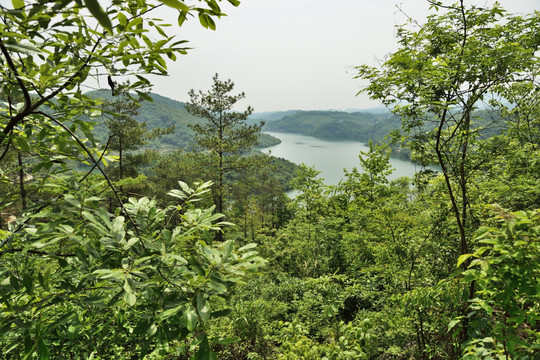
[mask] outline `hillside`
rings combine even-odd
[[[371,109],[355,112],[333,111],[295,111],[277,120],[274,114],[268,113],[271,117],[269,121],[262,116],[257,118],[266,122],[263,130],[277,132],[293,133],[315,137],[327,140],[351,140],[363,142],[373,141],[380,143],[394,130],[401,129],[401,119],[387,111],[380,109]],[[506,129],[506,124],[502,121],[499,113],[483,110],[477,110],[472,114],[471,128],[479,129],[478,134],[479,138],[484,139],[499,134]],[[409,150],[393,155],[407,157]],[[426,123],[424,130],[428,129],[431,125]]]
[[[264,130],[270,131],[295,133],[332,140],[354,140],[364,142],[371,140],[376,141],[382,141],[391,130],[400,128],[401,123],[400,119],[387,113],[356,112],[352,113],[337,111],[299,111],[289,115],[285,116],[278,120],[271,121],[266,123]]]
[[[287,111],[278,111],[260,112],[254,113],[248,118],[248,122],[252,123],[256,123],[260,121],[264,121],[267,123],[282,119],[284,117],[295,114],[299,112],[301,112],[301,110],[289,110]]]
[[[188,124],[198,123],[200,119],[188,113],[184,106],[183,102],[177,101],[155,93],[149,93],[154,102],[147,101],[143,101],[139,110],[139,115],[135,116],[137,120],[146,122],[149,130],[157,127],[166,128],[175,125],[175,131],[171,134],[166,135],[149,143],[147,147],[164,150],[169,150],[181,148],[189,148],[192,144],[194,135]],[[96,90],[86,94],[94,98],[101,98],[108,101],[112,101],[111,90]],[[101,123],[95,126],[95,134],[97,138],[102,140],[106,138],[107,134],[107,130],[101,119],[96,120]],[[263,133],[260,138],[260,146],[264,147],[278,144],[279,140]]]
[[[391,130],[400,128],[401,121],[387,112],[375,111],[359,111],[355,112],[331,111],[312,111],[290,110],[285,111],[253,113],[248,119],[248,123],[266,122],[263,130],[269,131],[294,133],[334,140],[354,140],[364,142],[372,140],[380,143]],[[158,139],[154,140],[148,147],[161,150],[185,149],[190,147],[193,143],[193,133],[187,125],[201,120],[187,112],[183,102],[177,101],[155,93],[149,93],[154,102],[142,101],[139,113],[135,118],[140,121],[145,121],[149,129],[158,127],[165,128],[174,125],[175,131]],[[262,134],[260,138],[259,147],[271,146],[279,143],[279,140],[266,134]],[[106,100],[112,100],[110,89],[88,92],[89,96]],[[99,123],[95,128],[96,137],[101,140],[106,140],[107,130],[103,123]],[[97,119],[98,123],[103,119]]]

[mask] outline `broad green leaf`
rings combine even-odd
[[[24,273],[22,282],[28,294],[32,294],[33,292],[33,279],[29,273]]]
[[[24,0],[12,0],[12,4],[14,9],[20,9],[24,8],[25,5]]]
[[[140,239],[137,237],[133,237],[129,239],[123,247],[124,250],[128,250],[129,249],[134,245],[139,242]]]
[[[164,320],[171,316],[175,315],[176,314],[181,311],[184,307],[184,305],[179,305],[179,306],[169,309],[168,309],[164,311],[159,314],[159,318],[160,320]]]
[[[67,333],[68,333],[68,337],[72,340],[74,340],[79,334],[82,328],[82,326],[79,322],[78,324],[73,324],[69,325]]]
[[[168,6],[179,10],[183,12],[189,12],[189,6],[185,5],[182,1],[176,0],[158,0],[162,3]]]
[[[223,293],[227,291],[227,287],[221,280],[216,277],[211,277],[210,281],[208,282],[208,286],[214,290],[219,293]]]
[[[178,20],[177,20],[179,28],[180,26],[181,28],[183,24],[187,18],[187,12],[183,12],[182,10],[178,16]]]
[[[44,51],[36,47],[32,46],[28,44],[16,43],[7,43],[5,44],[6,48],[25,54],[39,54],[44,55],[47,53]]]
[[[127,17],[121,12],[119,12],[117,16],[118,20],[121,25],[125,27],[127,24]]]
[[[132,306],[136,304],[137,299],[136,295],[132,292],[128,293],[129,292],[125,292],[124,295],[124,300],[128,305]]]
[[[22,136],[18,136],[16,139],[17,143],[22,150],[26,151],[30,151],[30,147],[28,143],[26,138]]]
[[[49,360],[50,358],[50,353],[48,348],[43,339],[39,339],[38,342],[38,352],[39,360]]]
[[[9,280],[10,284],[13,289],[18,290],[20,289],[20,284],[18,278],[13,275],[12,274],[9,278]]]
[[[206,335],[202,335],[204,336],[199,344],[199,348],[196,354],[195,355],[195,359],[198,360],[217,360],[217,356],[216,355],[210,348]]]
[[[473,256],[475,255],[473,254],[463,254],[459,256],[457,263],[457,267],[459,267],[468,259]]]
[[[198,317],[196,312],[194,308],[190,308],[184,312],[185,324],[186,328],[190,331],[193,331],[197,326],[198,321]]]
[[[196,303],[197,307],[197,311],[202,321],[205,322],[209,320],[210,316],[210,308],[209,303],[206,298],[202,293],[198,293],[197,296]]]
[[[258,246],[256,243],[250,243],[244,246],[239,249],[238,248],[238,252],[242,252],[246,250],[248,250],[254,248]]]
[[[452,329],[459,323],[460,323],[461,319],[457,318],[458,319],[454,319],[449,322],[447,330],[448,332]]]
[[[112,29],[112,24],[106,12],[102,8],[97,0],[84,0],[85,5],[93,16],[97,19],[101,26],[105,28],[111,35],[113,34]]]
[[[157,332],[158,328],[157,324],[154,322],[148,327],[146,332],[148,336],[152,336]]]
[[[223,243],[222,247],[224,251],[223,258],[223,263],[226,263],[230,256],[234,248],[234,241],[230,240],[227,240],[227,241]]]

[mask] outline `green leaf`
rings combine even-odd
[[[236,0],[228,0],[229,3],[236,7],[238,7],[240,5],[240,1]]]
[[[196,328],[198,321],[198,317],[196,312],[194,308],[189,308],[189,309],[185,311],[184,315],[186,328],[190,331],[192,331]]]
[[[183,12],[183,11],[179,14],[178,19],[178,26],[181,27],[187,18],[187,12]]]
[[[240,252],[254,248],[258,246],[256,243],[250,243],[244,246],[237,250]]]
[[[12,4],[14,9],[20,9],[24,8],[25,5],[24,0],[12,0]]]
[[[27,55],[34,54],[45,55],[46,53],[42,50],[28,44],[16,43],[7,43],[5,46],[10,49]]]
[[[199,12],[198,17],[200,22],[203,27],[208,28],[209,26],[208,22],[207,21],[207,17],[205,13],[201,12]]]
[[[223,293],[227,291],[227,286],[216,277],[211,277],[211,281],[208,282],[208,286],[214,290],[219,293]]]
[[[202,321],[205,322],[209,320],[210,316],[210,307],[208,302],[205,296],[201,293],[197,294],[197,299],[196,303],[197,307],[197,311]]]
[[[216,355],[210,348],[206,335],[203,335],[202,340],[199,344],[199,349],[197,353],[195,355],[195,359],[200,360],[217,360],[217,356]]]
[[[38,352],[39,360],[49,360],[50,358],[50,353],[48,348],[43,340],[44,339],[39,339],[38,344]]]
[[[110,34],[113,34],[112,29],[112,24],[106,12],[102,8],[97,0],[84,0],[85,5],[93,16],[97,19],[101,26],[105,28]]]
[[[82,328],[82,325],[80,324],[71,324],[68,328],[68,337],[72,340],[74,340],[79,334]]]
[[[127,24],[127,18],[123,13],[119,12],[117,16],[118,20],[121,25],[125,27]]]
[[[148,336],[152,336],[157,332],[158,328],[157,324],[154,322],[148,327],[146,332]]]
[[[473,254],[463,254],[459,256],[457,264],[457,267],[459,267],[469,258],[475,255]]]
[[[132,306],[136,304],[137,299],[136,295],[132,292],[124,292],[124,300],[128,305]]]
[[[223,260],[222,260],[224,263],[227,262],[227,261],[231,254],[234,248],[234,241],[230,240],[228,240],[224,243],[223,243],[222,247],[224,251]]]
[[[33,280],[29,273],[24,273],[22,282],[28,294],[32,294],[33,292]]]
[[[26,142],[26,138],[22,136],[18,136],[16,139],[17,143],[22,150],[26,151],[30,151],[30,147],[27,141]]]
[[[162,320],[166,319],[167,318],[176,314],[184,308],[184,305],[181,305],[170,309],[168,309],[159,314],[159,319]]]
[[[16,276],[11,275],[9,278],[9,280],[11,287],[15,290],[19,290],[20,288],[20,284]]]
[[[460,323],[461,319],[459,318],[455,319],[454,319],[449,322],[447,330],[448,332],[452,329],[459,323]]]
[[[168,6],[179,10],[183,12],[189,12],[189,6],[185,5],[183,2],[176,0],[158,0],[162,3]]]
[[[132,239],[131,237],[123,247],[124,250],[128,250],[129,249],[134,245],[139,242],[140,239],[137,237],[133,237]]]

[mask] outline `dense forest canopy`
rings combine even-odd
[[[506,13],[499,5],[476,7],[463,2],[426,1],[432,12],[423,25],[413,21],[397,28],[398,49],[376,67],[360,65],[357,76],[368,83],[363,91],[386,106],[391,113],[301,112],[251,115],[251,108],[235,113],[230,105],[245,95],[232,93],[232,81],[215,78],[212,90],[191,93],[187,106],[149,92],[148,74],[167,74],[167,63],[187,54],[187,44],[168,34],[167,23],[154,18],[153,10],[165,6],[178,13],[176,27],[193,17],[210,30],[223,15],[219,1],[111,1],[105,9],[97,0],[16,1],[0,7],[0,354],[5,359],[387,359],[537,359],[540,348],[540,88],[539,79],[540,13],[518,16]],[[359,157],[358,167],[344,173],[344,181],[332,187],[322,182],[316,169],[303,165],[296,167],[254,151],[262,119],[270,129],[359,140],[370,131],[378,136]],[[388,181],[390,148],[397,145],[408,148],[411,158],[426,168],[412,177]],[[111,85],[107,92],[84,93],[80,88],[95,76]],[[285,195],[287,182],[298,194],[293,200]],[[166,146],[151,142],[159,137]]]

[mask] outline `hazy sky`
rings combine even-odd
[[[189,40],[189,54],[168,65],[169,77],[153,77],[154,92],[181,101],[188,101],[187,91],[192,88],[205,91],[211,86],[213,74],[218,73],[221,79],[232,79],[235,83],[235,93],[243,91],[247,95],[241,106],[253,105],[256,112],[297,109],[308,110],[367,108],[377,106],[364,95],[356,96],[362,85],[361,81],[353,79],[355,72],[354,67],[361,64],[376,65],[380,59],[397,48],[395,40],[395,25],[404,23],[407,19],[397,6],[409,16],[422,21],[428,13],[429,5],[426,0],[243,0],[237,9],[222,0],[223,10],[229,15],[217,21],[217,31],[211,31],[200,26],[197,18],[191,18],[179,29],[169,28],[169,32],[177,31],[179,39]],[[501,5],[510,12],[526,14],[540,9],[540,0],[500,0]],[[478,5],[493,4],[491,0],[464,1]]]

